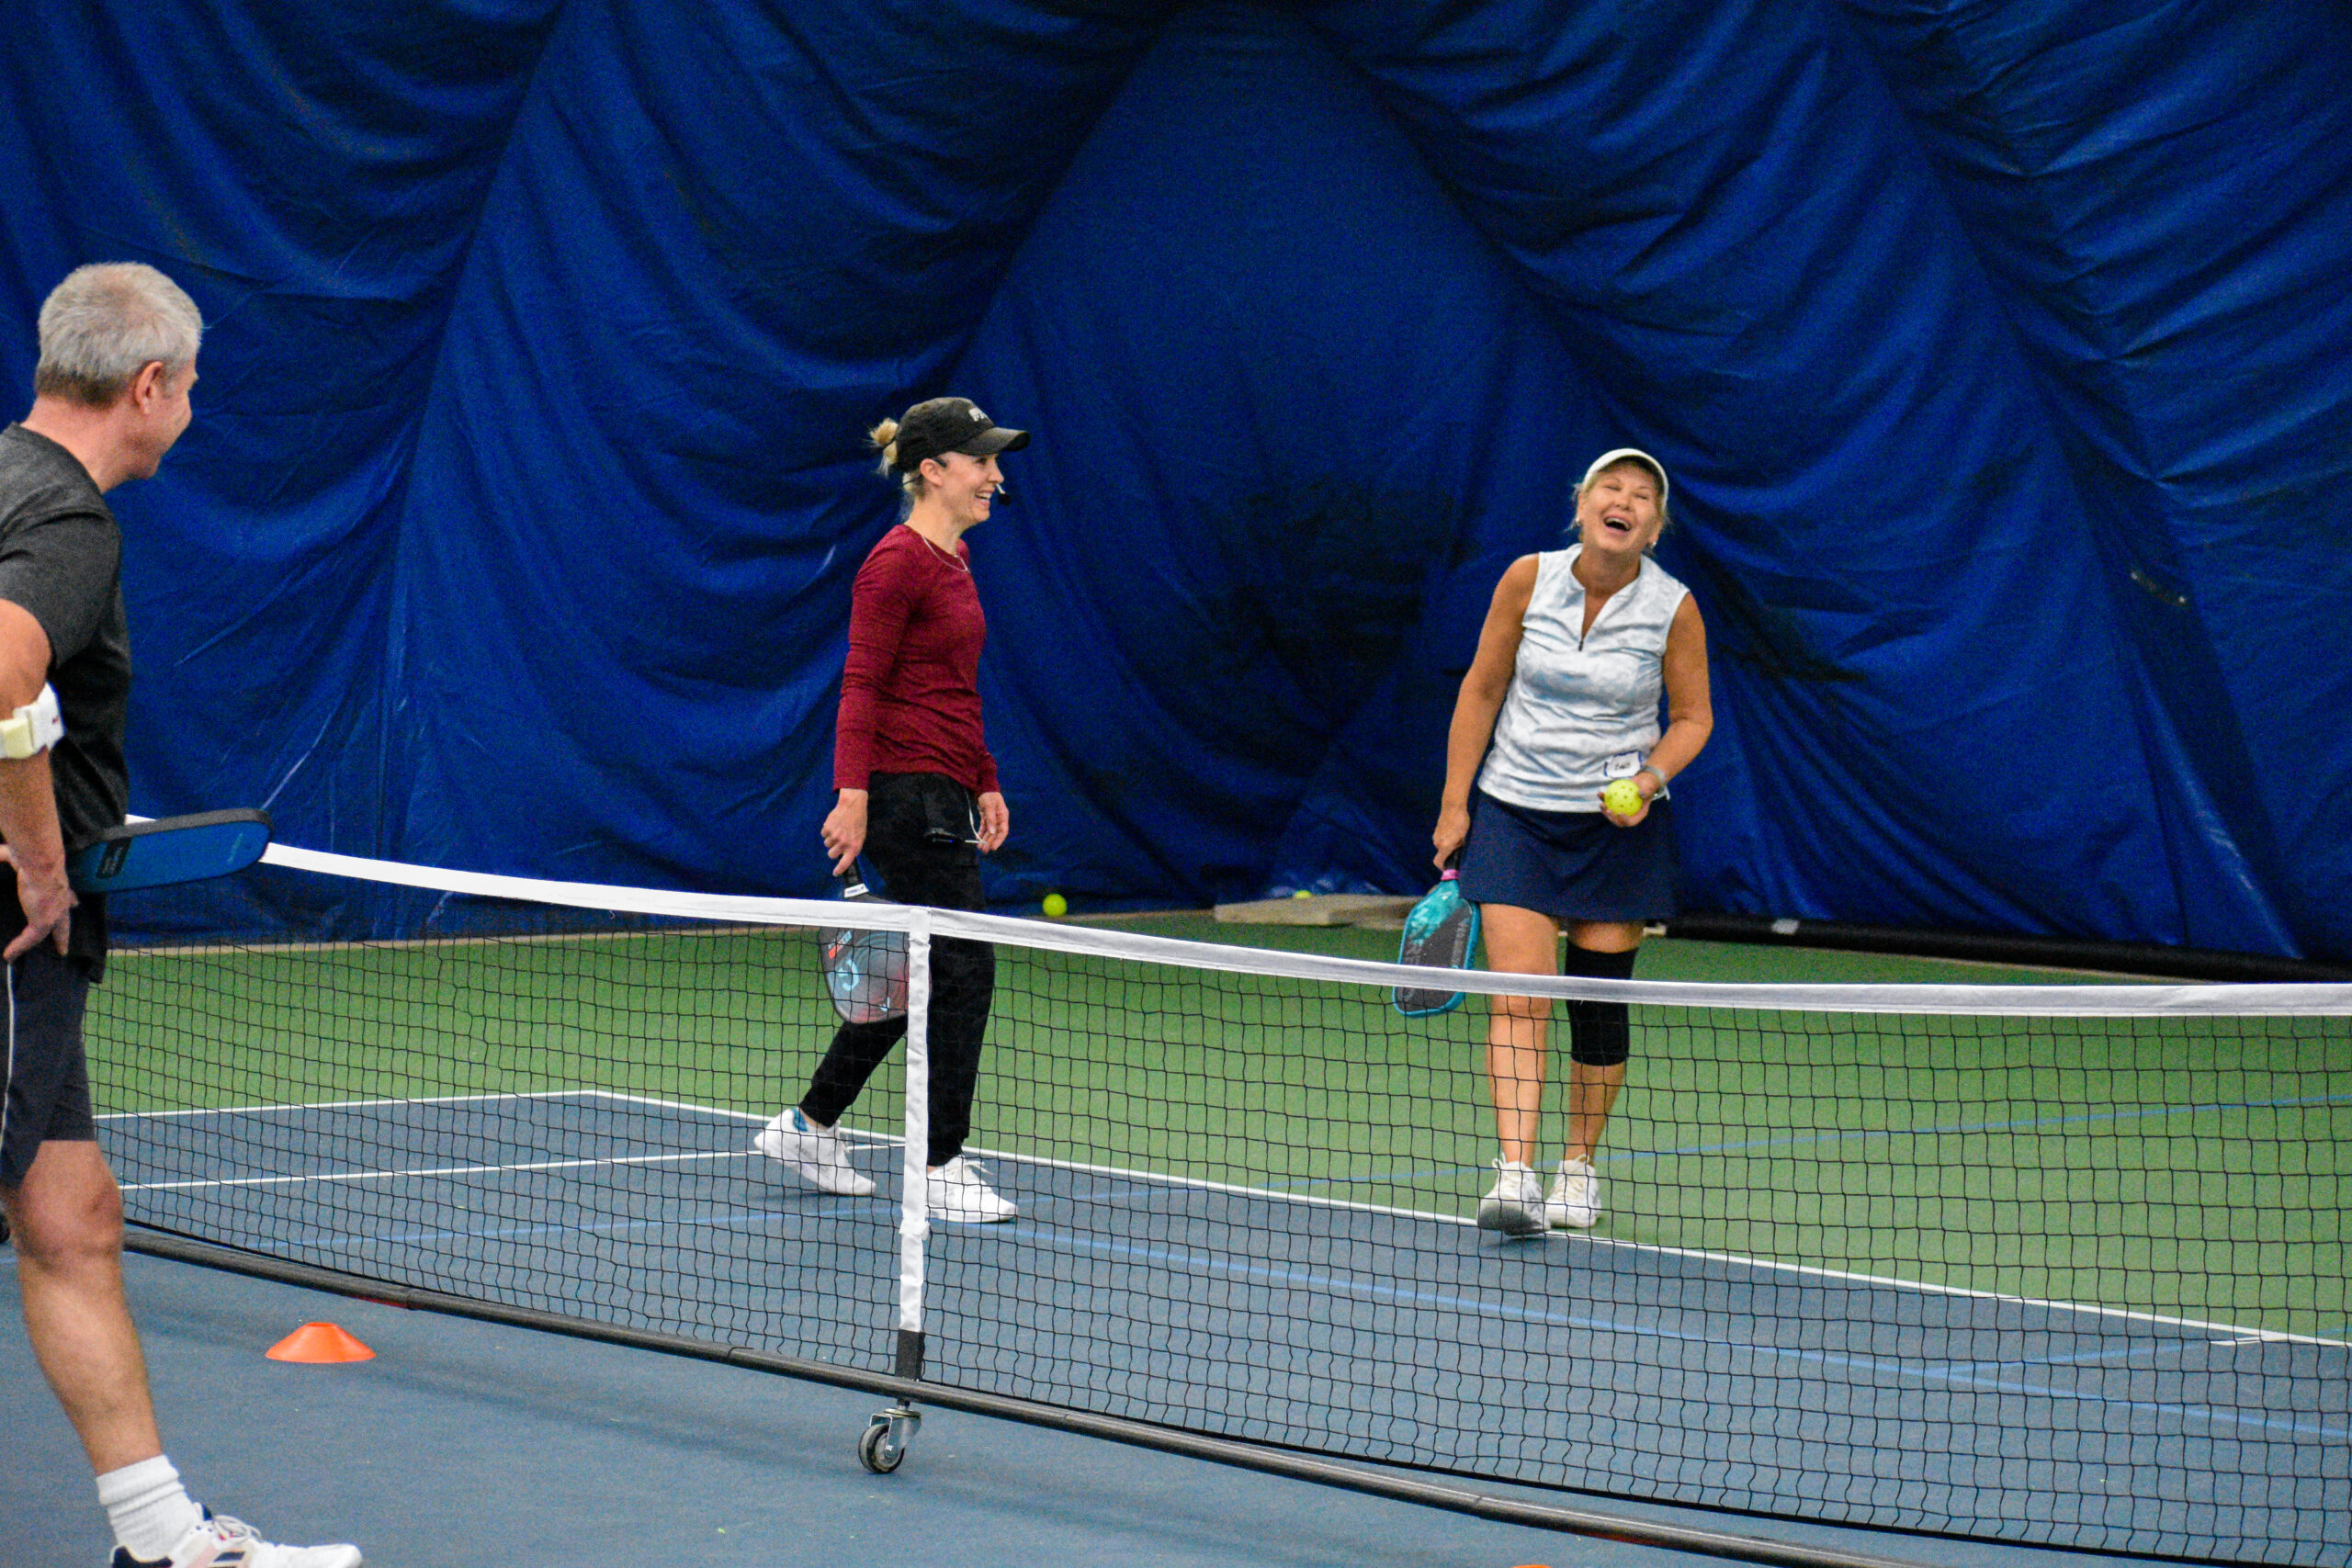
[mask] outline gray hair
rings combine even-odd
[[[35,377],[35,392],[97,408],[112,404],[147,364],[160,362],[174,375],[187,369],[196,357],[204,327],[199,310],[187,293],[158,269],[137,262],[85,265],[69,274],[48,296],[38,317],[40,356]]]

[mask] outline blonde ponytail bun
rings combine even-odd
[[[887,476],[894,471],[896,461],[896,439],[899,426],[898,420],[886,418],[871,428],[868,438],[872,446],[882,455],[877,471]]]

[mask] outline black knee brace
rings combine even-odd
[[[1626,1062],[1630,1052],[1630,1012],[1627,1003],[1572,1000],[1566,1005],[1571,1034],[1571,1058],[1575,1063],[1598,1066],[1616,1066]],[[1572,942],[1566,944],[1562,966],[1563,975],[1617,980],[1632,978],[1636,952],[1607,953],[1581,949]]]

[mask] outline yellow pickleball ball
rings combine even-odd
[[[1637,787],[1631,779],[1618,779],[1608,784],[1603,793],[1603,805],[1609,812],[1619,817],[1632,817],[1640,811],[1644,804],[1643,798]]]
[[[1054,892],[1046,896],[1042,902],[1043,913],[1049,918],[1060,918],[1068,913],[1069,906],[1067,898],[1061,893]]]
[[[1295,899],[1306,899],[1313,896],[1309,889],[1301,888],[1295,891],[1291,897]]]

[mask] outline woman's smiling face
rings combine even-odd
[[[1588,548],[1606,555],[1640,554],[1653,543],[1663,527],[1664,514],[1657,475],[1645,462],[1626,457],[1592,477],[1577,496],[1576,516],[1579,537]]]
[[[936,501],[957,522],[968,526],[988,519],[996,492],[1004,482],[996,454],[977,457],[959,452],[948,452],[922,465],[927,479],[926,498]]]

